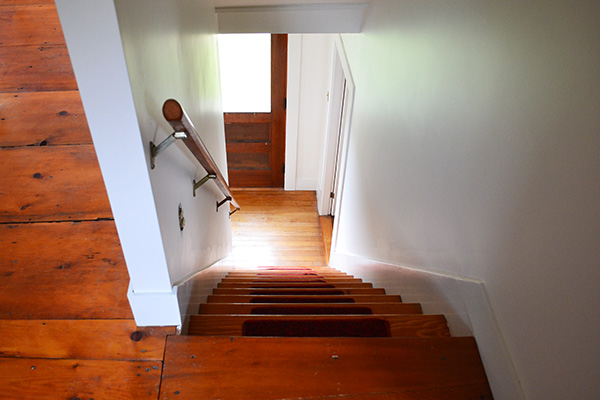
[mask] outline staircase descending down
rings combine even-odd
[[[190,316],[188,335],[168,337],[160,399],[280,400],[287,399],[365,399],[374,400],[493,399],[475,342],[472,337],[451,337],[444,315],[424,315],[419,304],[401,302],[400,295],[386,295],[383,289],[372,288],[371,284],[328,267],[264,267],[254,270],[234,270],[223,279],[205,304],[201,304],[197,315]]]

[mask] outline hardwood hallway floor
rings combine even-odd
[[[259,266],[321,266],[326,265],[324,248],[317,208],[315,192],[309,191],[284,191],[280,189],[271,189],[249,190],[233,190],[234,196],[241,206],[241,210],[232,215],[233,253],[220,263],[237,268],[249,268]]]

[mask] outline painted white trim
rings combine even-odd
[[[333,54],[333,58],[329,94],[329,99],[327,121],[327,130],[324,142],[324,151],[317,189],[317,203],[319,215],[328,215],[330,212],[330,193],[333,186],[333,177],[335,169],[336,157],[338,146],[338,140],[342,123],[341,124],[340,116],[343,109],[344,93],[344,82],[345,78],[337,45],[334,45]]]
[[[216,8],[219,24],[219,33],[262,33],[266,32],[275,33],[360,33],[368,5],[367,3],[350,3],[348,4],[299,4],[232,7],[220,7]]]
[[[306,190],[315,191],[317,187],[317,179],[300,178],[296,180],[296,186],[295,190]]]
[[[335,46],[346,80],[346,103],[344,107],[344,117],[342,123],[342,133],[339,158],[339,167],[336,179],[337,192],[334,200],[336,212],[332,232],[331,252],[335,251],[337,247],[339,224],[343,214],[342,202],[346,173],[348,148],[350,140],[354,101],[356,86],[353,78],[341,35],[337,35],[335,42]]]
[[[290,34],[288,37],[288,66],[287,89],[286,131],[285,154],[285,163],[286,167],[284,179],[284,190],[296,190],[296,184],[297,159],[298,143],[299,120],[300,106],[301,61],[302,53],[302,35]]]
[[[525,400],[525,395],[519,379],[510,354],[489,300],[484,282],[475,283],[465,280],[458,279],[459,289],[469,316],[473,335],[476,339],[482,360],[494,398],[498,400],[511,399]]]
[[[354,255],[332,252],[330,259],[330,266],[368,281],[376,286],[385,288],[388,294],[401,294],[404,302],[421,302],[425,313],[443,313],[446,317],[453,336],[471,335],[475,338],[494,398],[498,400],[526,400],[525,396],[503,336],[488,298],[484,282],[468,278],[416,269],[367,259]]]
[[[134,316],[137,326],[176,326],[181,329],[182,321],[177,293],[177,286],[170,291],[160,292],[135,292],[130,285],[128,292],[128,297]]]
[[[223,7],[234,7],[257,6],[275,6],[288,5],[311,4],[342,4],[361,3],[365,3],[365,0],[325,0],[327,1],[319,0],[215,0],[214,3],[216,8]]]

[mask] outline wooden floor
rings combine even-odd
[[[234,190],[233,194],[242,210],[232,215],[233,254],[221,262],[225,265],[229,265],[236,268],[250,268],[260,266],[322,266],[326,264],[321,228],[317,208],[315,191],[284,191],[280,189],[261,189],[257,190]]]
[[[175,334],[175,327],[141,328],[136,326],[127,298],[128,274],[67,49],[53,0],[4,0],[0,5],[0,185],[0,399],[157,399],[160,385],[162,362],[167,334]]]

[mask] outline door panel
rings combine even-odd
[[[285,107],[287,86],[287,35],[271,35],[271,113],[224,113],[225,130],[227,145],[227,149],[229,184],[233,187],[283,187],[284,177],[285,143],[285,119],[286,111]]]

